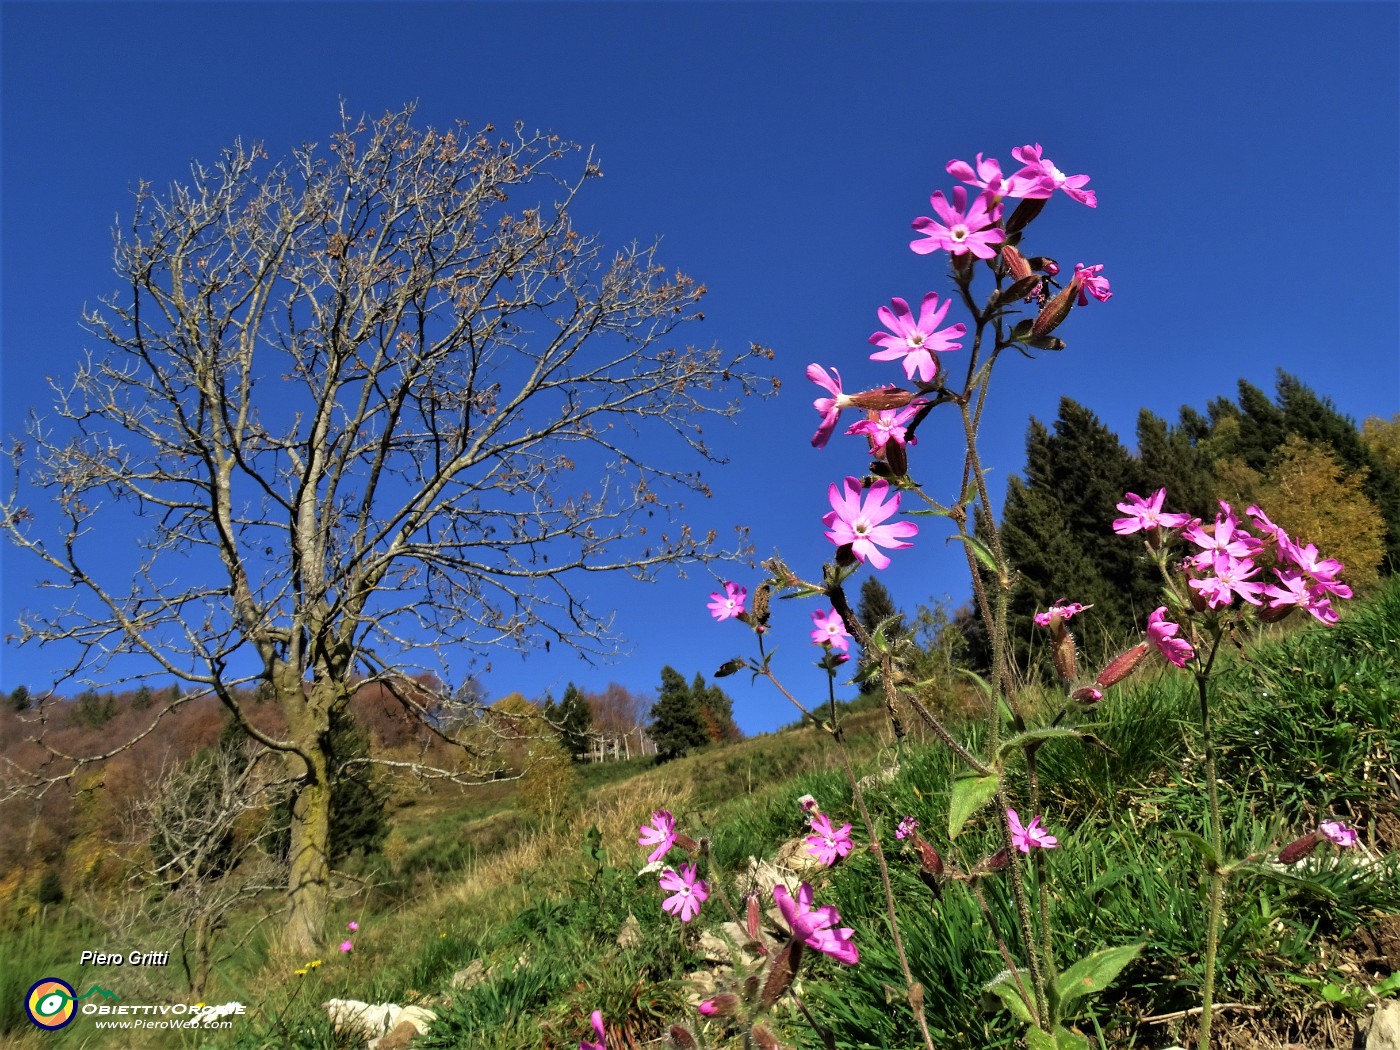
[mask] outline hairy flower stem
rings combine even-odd
[[[879,869],[894,946],[906,983],[908,1001],[919,1027],[927,1050],[936,1050],[928,1028],[922,1004],[922,986],[914,979],[902,941],[896,913],[895,899],[884,853],[863,796],[863,792],[856,777],[844,742],[839,742],[839,749],[847,778],[853,789],[853,798],[859,810],[867,834],[871,852],[875,858]],[[884,654],[884,670],[888,670],[888,654]]]
[[[997,804],[1002,814],[1000,822],[1004,847],[1013,860],[1008,866],[1011,877],[1015,904],[1028,966],[1030,970],[1035,992],[1037,1018],[1043,1028],[1049,1030],[1048,1004],[1044,974],[1038,950],[1034,927],[1034,919],[1021,866],[1014,859],[1017,851],[1011,837],[1010,827],[1005,814],[1011,806],[1009,797],[1004,786],[999,786],[996,794]]]
[[[1210,845],[1215,857],[1206,861],[1209,880],[1207,937],[1202,994],[1202,1012],[1198,1040],[1199,1050],[1209,1050],[1216,965],[1226,876],[1220,863],[1223,853],[1223,834],[1217,774],[1209,707],[1208,685],[1211,670],[1221,642],[1221,635],[1217,630],[1206,665],[1197,671],[1196,676],[1206,766]]]

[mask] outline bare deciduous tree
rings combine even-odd
[[[578,584],[584,573],[617,572],[648,579],[658,568],[731,555],[679,523],[670,493],[706,490],[700,477],[675,466],[684,454],[712,460],[699,424],[738,411],[734,395],[769,390],[753,372],[772,354],[756,345],[737,355],[670,342],[677,327],[697,317],[703,287],[658,265],[654,246],[612,254],[573,227],[568,209],[586,180],[601,174],[590,154],[571,178],[554,172],[577,148],[542,134],[416,130],[411,108],[368,123],[345,116],[326,150],[306,145],[281,165],[238,143],[163,196],[140,184],[131,221],[116,232],[115,265],[124,289],[84,315],[88,329],[106,345],[57,390],[57,421],[33,418],[26,443],[15,443],[16,485],[0,508],[10,539],[43,561],[61,607],[25,614],[21,639],[77,643],[84,676],[130,653],[222,700],[248,735],[288,757],[297,778],[290,860],[291,944],[309,951],[322,940],[330,873],[326,856],[330,773],[324,745],[332,711],[348,703],[353,676],[392,682],[421,667],[442,673],[448,652],[562,644],[609,652],[609,618],[588,607]],[[260,729],[235,688],[253,681],[280,707],[287,729],[278,735]],[[139,525],[140,567],[113,572],[108,525],[122,537]],[[63,515],[57,534],[37,526],[24,501],[50,495]],[[448,726],[440,700],[427,723]]]

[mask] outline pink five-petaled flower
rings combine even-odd
[[[841,410],[852,406],[851,398],[843,392],[839,372],[834,368],[830,370],[830,376],[821,365],[814,363],[807,367],[806,374],[809,379],[830,393],[831,397],[814,399],[813,405],[822,417],[817,431],[810,442],[816,448],[824,448],[835,428]]]
[[[353,950],[353,943],[349,940],[345,940],[339,946],[339,950],[343,953],[348,953]]]
[[[1087,606],[1080,603],[1067,603],[1062,599],[1045,612],[1034,614],[1033,621],[1037,626],[1046,627],[1051,627],[1057,622],[1067,621],[1087,609],[1094,608],[1092,604]]]
[[[656,847],[647,859],[647,863],[654,863],[662,858],[676,841],[674,816],[665,809],[652,812],[652,824],[638,827],[641,834],[637,841],[639,845]]]
[[[819,814],[810,821],[810,826],[815,834],[806,838],[807,852],[813,855],[824,865],[829,867],[848,854],[852,848],[851,833],[852,825],[848,822],[839,829],[834,828],[827,815]]]
[[[745,612],[747,588],[732,582],[724,581],[724,592],[712,592],[708,606],[711,615],[720,622],[730,618],[736,618]]]
[[[1090,296],[1101,302],[1105,302],[1112,297],[1108,279],[1100,275],[1104,264],[1095,264],[1087,267],[1076,262],[1075,275],[1080,283],[1077,305],[1086,306]]]
[[[852,424],[846,431],[847,435],[863,434],[868,438],[872,453],[876,455],[882,455],[887,443],[893,441],[896,445],[917,444],[917,437],[907,437],[906,425],[925,403],[921,401],[916,401],[899,411],[887,410],[871,414],[875,417]]]
[[[962,344],[955,341],[966,333],[966,324],[960,323],[938,330],[949,309],[951,300],[939,305],[937,292],[929,292],[922,299],[919,320],[915,322],[907,302],[900,298],[892,298],[890,307],[880,307],[876,314],[889,331],[872,333],[867,342],[885,348],[870,355],[870,360],[883,361],[902,359],[906,376],[912,380],[917,373],[920,382],[931,382],[938,372],[938,366],[933,354],[960,349]]]
[[[347,929],[351,932],[357,931],[359,927],[357,921],[351,921],[347,923]]]
[[[1318,588],[1310,587],[1308,578],[1296,571],[1279,567],[1275,569],[1280,584],[1265,586],[1264,593],[1270,600],[1269,609],[1282,609],[1290,605],[1300,606],[1321,622],[1329,625],[1338,622],[1339,616],[1329,600]]]
[[[605,1034],[601,1011],[596,1010],[591,1013],[591,1023],[597,1037],[597,1041],[580,1040],[579,1050],[607,1050]]]
[[[1047,832],[1040,824],[1040,817],[1034,817],[1028,826],[1023,826],[1015,810],[1009,808],[1006,812],[1013,845],[1022,852],[1029,854],[1032,846],[1049,849],[1058,847],[1058,839]]]
[[[1182,533],[1183,538],[1201,548],[1201,552],[1186,560],[1191,566],[1204,571],[1212,571],[1216,553],[1224,554],[1233,559],[1250,559],[1264,548],[1264,542],[1239,528],[1239,523],[1230,505],[1223,500],[1218,502],[1222,512],[1217,515],[1215,525],[1208,529],[1200,521],[1193,521]]]
[[[794,938],[802,940],[806,945],[849,965],[855,965],[859,959],[858,949],[852,941],[853,929],[837,927],[841,917],[834,906],[813,907],[813,892],[811,886],[804,882],[800,886],[797,898],[792,898],[784,885],[774,886],[773,897]]]
[[[1157,648],[1168,662],[1179,668],[1184,668],[1187,660],[1195,656],[1193,646],[1187,640],[1175,637],[1181,629],[1179,625],[1166,619],[1167,608],[1163,605],[1150,614],[1147,626],[1147,637]]]
[[[701,905],[709,896],[706,882],[696,879],[697,869],[694,863],[682,865],[679,873],[669,868],[662,872],[659,881],[661,889],[674,893],[663,904],[663,910],[679,917],[682,922],[688,922],[698,914]]]
[[[1349,599],[1353,593],[1350,587],[1340,582],[1336,577],[1346,567],[1338,559],[1319,559],[1317,547],[1312,544],[1300,544],[1281,536],[1279,543],[1280,555],[1314,580],[1316,590],[1322,593],[1333,593],[1339,597]]]
[[[861,479],[848,475],[840,489],[834,482],[829,489],[829,500],[834,510],[822,516],[828,540],[839,546],[850,545],[856,558],[863,562],[868,560],[877,570],[887,568],[891,561],[878,548],[902,549],[912,546],[903,538],[917,535],[918,528],[915,523],[906,521],[882,524],[899,510],[901,496],[897,493],[886,503],[889,485],[884,479],[876,480],[863,497]]]
[[[833,608],[827,612],[816,611],[811,614],[814,628],[811,632],[812,644],[827,645],[842,652],[848,652],[851,635],[847,633],[843,619]]]
[[[1006,194],[1033,199],[1042,199],[1051,197],[1056,189],[1062,190],[1073,199],[1090,207],[1096,207],[1096,193],[1082,188],[1091,180],[1087,175],[1066,176],[1051,162],[1043,157],[1040,143],[1014,148],[1011,155],[1025,165],[1005,181],[1022,192]]]
[[[1324,821],[1319,824],[1318,830],[1327,838],[1339,847],[1350,848],[1356,846],[1358,842],[1358,833],[1343,822],[1333,821]]]
[[[917,217],[911,225],[924,239],[912,241],[909,248],[917,254],[926,254],[945,249],[955,256],[970,252],[979,259],[991,259],[997,252],[992,246],[1005,240],[1005,232],[994,224],[1001,218],[1002,208],[993,191],[989,190],[979,195],[969,208],[967,201],[968,194],[965,187],[959,186],[952,189],[953,203],[949,204],[941,191],[934,193],[929,200],[942,223],[926,216]]]
[[[1189,586],[1198,591],[1211,608],[1231,604],[1236,595],[1249,603],[1257,606],[1264,604],[1258,595],[1265,591],[1265,585],[1250,580],[1259,570],[1250,558],[1237,558],[1218,550],[1210,553],[1211,560],[1210,569],[1215,576],[1189,580]]]
[[[899,823],[896,830],[896,839],[903,839],[913,835],[920,822],[911,816],[902,819]]]
[[[1116,534],[1125,536],[1139,531],[1181,527],[1190,523],[1192,519],[1186,514],[1161,512],[1167,491],[1164,487],[1159,489],[1150,497],[1145,499],[1132,492],[1125,493],[1125,501],[1115,506],[1128,517],[1113,520],[1112,527]]]

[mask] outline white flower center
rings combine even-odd
[[[964,224],[957,224],[952,227],[950,231],[953,240],[961,243],[967,239],[970,234],[969,227]]]
[[[1043,167],[1051,176],[1056,186],[1058,186],[1064,182],[1067,177],[1052,163],[1048,161],[1043,161]]]

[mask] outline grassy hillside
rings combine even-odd
[[[646,859],[636,831],[658,807],[673,811],[680,831],[709,841],[709,877],[739,902],[751,863],[808,832],[797,798],[810,792],[835,821],[853,821],[857,847],[839,866],[808,877],[854,931],[861,963],[847,967],[823,956],[796,986],[811,1018],[780,1005],[772,1026],[792,1046],[849,1048],[916,1045],[913,1015],[888,989],[902,987],[872,853],[834,742],[810,727],[763,737],[656,766],[640,761],[583,768],[572,809],[551,827],[525,815],[512,784],[492,785],[472,794],[400,798],[385,859],[358,872],[369,884],[345,900],[337,921],[358,923],[353,952],[313,961],[279,956],[266,925],[250,914],[223,936],[249,935],[238,955],[219,970],[207,1001],[239,1000],[253,1008],[227,1035],[108,1038],[81,1019],[59,1034],[31,1032],[17,1006],[27,985],[48,973],[85,987],[102,978],[129,1000],[175,994],[174,973],[154,974],[149,984],[75,965],[79,950],[101,940],[93,901],[11,918],[0,952],[0,1027],[14,1047],[144,1047],[329,1048],[341,1046],[318,1004],[331,997],[431,1005],[440,1021],[415,1047],[576,1048],[596,1008],[607,1018],[610,1050],[649,1045],[674,1021],[695,1021],[694,1002],[714,992],[716,963],[707,959],[699,937],[726,918],[717,893],[685,927],[663,911],[655,873],[636,874]],[[1364,847],[1344,855],[1325,851],[1287,878],[1239,877],[1230,883],[1216,1001],[1247,1007],[1221,1014],[1220,1037],[1258,1046],[1350,1046],[1351,1026],[1400,952],[1400,800],[1392,777],[1400,742],[1400,587],[1393,585],[1330,630],[1298,624],[1234,655],[1217,693],[1223,793],[1235,855],[1274,856],[1278,846],[1332,817],[1360,828]],[[1041,751],[1043,815],[1062,847],[1047,854],[1058,957],[1069,961],[1096,947],[1144,942],[1141,954],[1077,1021],[1104,1046],[1168,1047],[1184,1037],[1179,1013],[1198,1003],[1205,918],[1197,861],[1172,830],[1200,830],[1204,786],[1193,695],[1185,677],[1154,669],[1114,691],[1085,724],[1105,746],[1054,740]],[[984,914],[963,885],[930,888],[892,834],[899,819],[914,815],[927,839],[965,869],[999,845],[985,819],[949,846],[946,834],[951,756],[937,741],[893,740],[878,710],[850,717],[845,734],[858,776],[898,768],[865,794],[890,863],[901,929],[937,1046],[1015,1046],[1020,1027],[981,1008],[979,989],[1005,966],[986,935]],[[1005,879],[990,875],[978,882],[994,919],[1010,915]],[[708,1021],[712,1046],[736,1045],[721,1022]],[[481,977],[469,987],[452,987],[453,976],[473,965]]]

